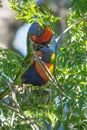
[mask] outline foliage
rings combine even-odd
[[[4,80],[5,83],[5,80],[11,81],[11,83],[14,79],[17,73],[19,68],[21,68],[21,64],[23,61],[23,60],[22,56],[15,52],[12,52],[11,50],[0,48],[0,88],[4,85],[2,85]]]
[[[38,22],[43,25],[45,26],[49,25],[47,26],[52,26],[52,24],[53,24],[59,20],[61,19],[59,18],[54,16],[51,10],[52,9],[50,9],[44,4],[41,5],[43,6],[39,6],[33,1],[35,0],[31,0],[26,2],[25,0],[15,2],[17,1],[15,0],[9,0],[10,4],[11,4],[11,8],[19,13],[17,14],[16,18],[17,20],[19,19],[25,21],[29,23],[36,22]]]
[[[45,85],[40,87],[36,87],[31,85],[25,86],[21,86],[25,89],[21,91],[17,89],[21,88],[21,87],[5,82],[3,82],[2,78],[6,80],[10,79],[13,80],[19,68],[21,68],[22,61],[23,63],[23,58],[21,57],[17,54],[8,50],[0,49],[1,66],[0,67],[0,80],[2,80],[1,88],[4,89],[5,85],[9,88],[10,92],[11,93],[7,96],[0,100],[0,129],[5,129],[5,130],[9,129],[16,130],[40,130],[38,129],[45,130],[49,130],[53,127],[53,130],[58,130],[56,129],[61,128],[61,130],[86,130],[87,128],[87,20],[86,15],[87,11],[86,0],[73,0],[72,2],[72,6],[70,10],[70,14],[67,18],[67,22],[68,26],[73,26],[70,29],[68,34],[64,41],[62,41],[66,43],[66,46],[63,46],[58,50],[56,58],[55,69],[55,73],[51,83],[50,82]],[[20,8],[20,4],[16,3],[12,4],[12,8],[17,11],[21,11]],[[28,8],[27,4],[27,0],[26,0],[26,4],[22,2],[22,7],[27,9]],[[27,20],[29,19],[23,19],[30,23],[32,20],[33,20],[31,16],[30,19],[29,17],[30,21]],[[40,20],[44,21],[44,18],[48,16],[46,15]],[[73,24],[73,22],[77,22],[75,21],[80,21],[76,24]],[[14,3],[14,0],[10,1]],[[32,3],[30,6],[34,6]],[[15,87],[16,91],[13,91]],[[14,8],[15,6],[16,4],[16,8]]]
[[[79,1],[73,0],[72,3],[72,10],[74,10],[75,11],[77,15],[81,17],[82,15],[82,17],[87,15],[87,0],[82,1],[84,0],[77,0]]]

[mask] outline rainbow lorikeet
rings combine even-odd
[[[33,22],[29,28],[28,35],[29,33],[29,38],[37,44],[47,45],[51,39],[53,34],[52,29],[49,27],[48,26],[46,27],[41,26],[39,23],[34,22],[34,24]]]
[[[22,82],[25,84],[29,84],[36,85],[40,86],[48,82],[49,80],[45,73],[41,68],[37,61],[38,60],[34,60],[32,64],[30,65],[32,66],[29,66],[28,70],[24,72],[24,74],[22,76]],[[55,54],[56,53],[52,53],[54,52],[48,48],[41,48],[40,51],[37,51],[37,55],[40,60],[41,63],[45,63],[43,65],[45,64],[47,66],[51,73],[53,73],[54,66]]]

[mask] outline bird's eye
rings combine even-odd
[[[42,36],[45,30],[44,30],[40,27],[39,27],[36,32],[36,36],[38,36],[38,37]]]

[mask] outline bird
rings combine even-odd
[[[49,80],[49,79],[46,75],[45,73],[40,66],[37,61],[38,60],[34,60],[33,62],[29,67],[23,74],[21,77],[23,85],[24,84],[31,84],[36,86],[40,86],[46,84]],[[39,59],[43,66],[45,65],[43,64],[45,64],[47,68],[48,68],[52,75],[54,68],[55,54],[53,51],[48,48],[44,47],[45,48],[42,48],[38,51],[36,53]]]
[[[30,26],[28,31],[29,37],[33,42],[40,45],[40,44],[43,45],[47,45],[51,39],[53,35],[53,32],[51,28],[47,26],[45,27],[39,23],[35,22],[33,22]]]

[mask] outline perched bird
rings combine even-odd
[[[25,84],[29,84],[36,85],[40,86],[48,82],[49,80],[45,73],[40,66],[37,61],[38,60],[34,60],[30,67],[29,67],[27,71],[25,71],[25,72],[22,76],[22,82]],[[55,55],[56,54],[52,52],[54,51],[52,51],[48,48],[41,48],[40,51],[37,51],[37,55],[40,60],[40,61],[44,67],[44,64],[47,66],[51,73],[53,73],[54,65]]]
[[[29,36],[29,38],[37,44],[47,45],[51,39],[53,34],[52,29],[49,27],[48,26],[46,27],[41,26],[39,23],[34,22],[34,24],[33,22],[29,28],[28,32]]]

